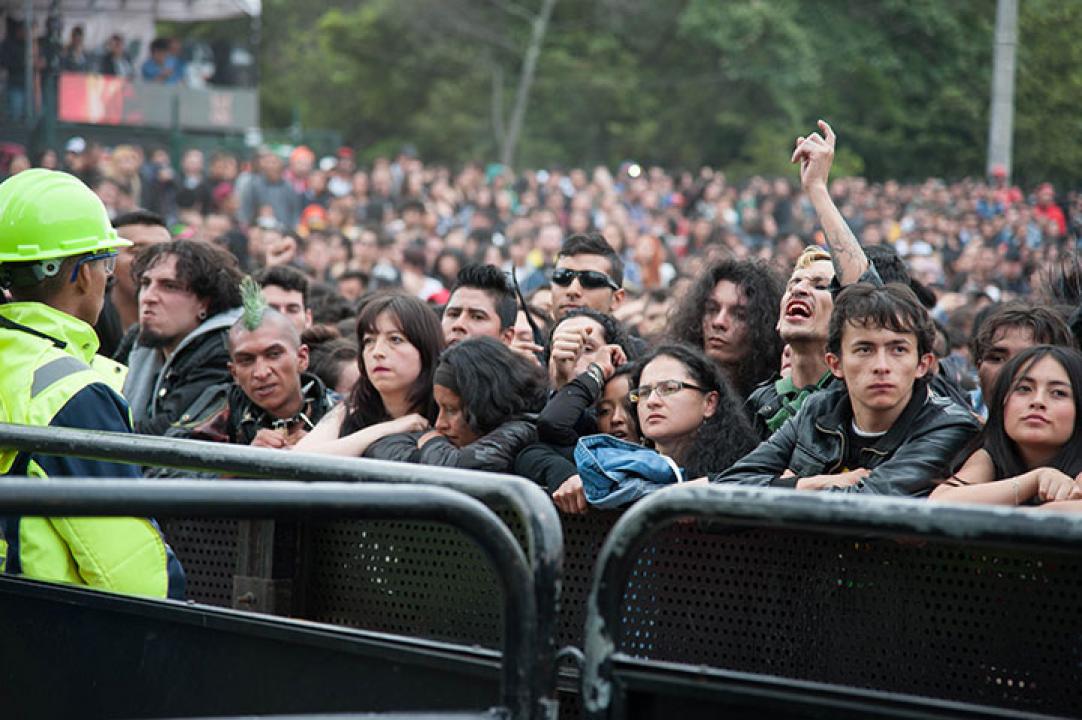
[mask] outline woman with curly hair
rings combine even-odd
[[[582,512],[588,504],[605,509],[622,507],[669,483],[700,476],[713,467],[730,467],[756,445],[748,418],[741,411],[741,402],[715,364],[697,349],[685,345],[669,344],[657,348],[641,360],[633,374],[628,398],[635,411],[646,449],[613,437],[598,435],[582,438],[576,447],[575,458],[578,470],[578,488],[561,488],[554,496],[554,501],[563,512]]]
[[[632,376],[629,398],[636,411],[641,434],[649,446],[672,459],[683,468],[685,477],[699,477],[714,468],[728,468],[755,447],[757,442],[749,422],[741,409],[743,400],[736,396],[719,371],[716,364],[695,348],[678,344],[666,344],[655,349],[638,362],[639,371]]]
[[[706,268],[683,296],[672,317],[670,338],[700,349],[719,366],[742,399],[747,398],[757,385],[771,378],[777,371],[783,345],[776,329],[779,305],[784,289],[784,282],[773,269],[761,261],[725,259],[713,263]]]

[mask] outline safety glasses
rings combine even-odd
[[[583,288],[592,289],[608,288],[616,291],[620,287],[608,276],[602,272],[590,270],[573,270],[565,268],[558,268],[553,271],[551,278],[552,282],[562,287],[568,287],[577,277]]]
[[[79,270],[84,264],[99,260],[103,260],[103,267],[107,277],[111,277],[115,270],[118,254],[117,252],[111,250],[80,257],[74,265],[70,279],[70,282],[75,282]]]

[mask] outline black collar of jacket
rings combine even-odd
[[[875,445],[877,453],[891,454],[910,436],[913,424],[921,410],[928,401],[929,394],[927,377],[915,380],[911,398],[905,409],[888,431]],[[841,382],[827,390],[838,394],[837,399],[830,411],[815,420],[815,426],[819,431],[833,435],[846,432],[853,418],[852,407],[846,386]]]
[[[253,424],[258,428],[270,428],[275,419],[247,396],[235,381],[229,392],[229,400],[231,416],[238,427],[247,424]],[[330,408],[325,386],[317,376],[306,373],[301,373],[301,389],[304,402],[301,411],[309,410],[309,420],[315,425]]]

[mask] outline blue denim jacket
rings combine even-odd
[[[600,509],[613,509],[627,506],[648,494],[671,484],[683,481],[683,471],[669,458],[649,448],[621,440],[609,435],[599,434],[580,438],[575,446],[574,456],[587,500],[593,506]]]

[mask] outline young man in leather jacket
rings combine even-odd
[[[841,492],[902,496],[925,496],[933,488],[935,479],[948,475],[951,462],[980,428],[976,420],[966,409],[929,391],[927,374],[933,365],[934,325],[910,288],[895,283],[881,287],[861,282],[845,288],[836,299],[829,329],[827,363],[839,383],[808,398],[800,411],[767,440],[725,472],[711,477],[711,481]]]

